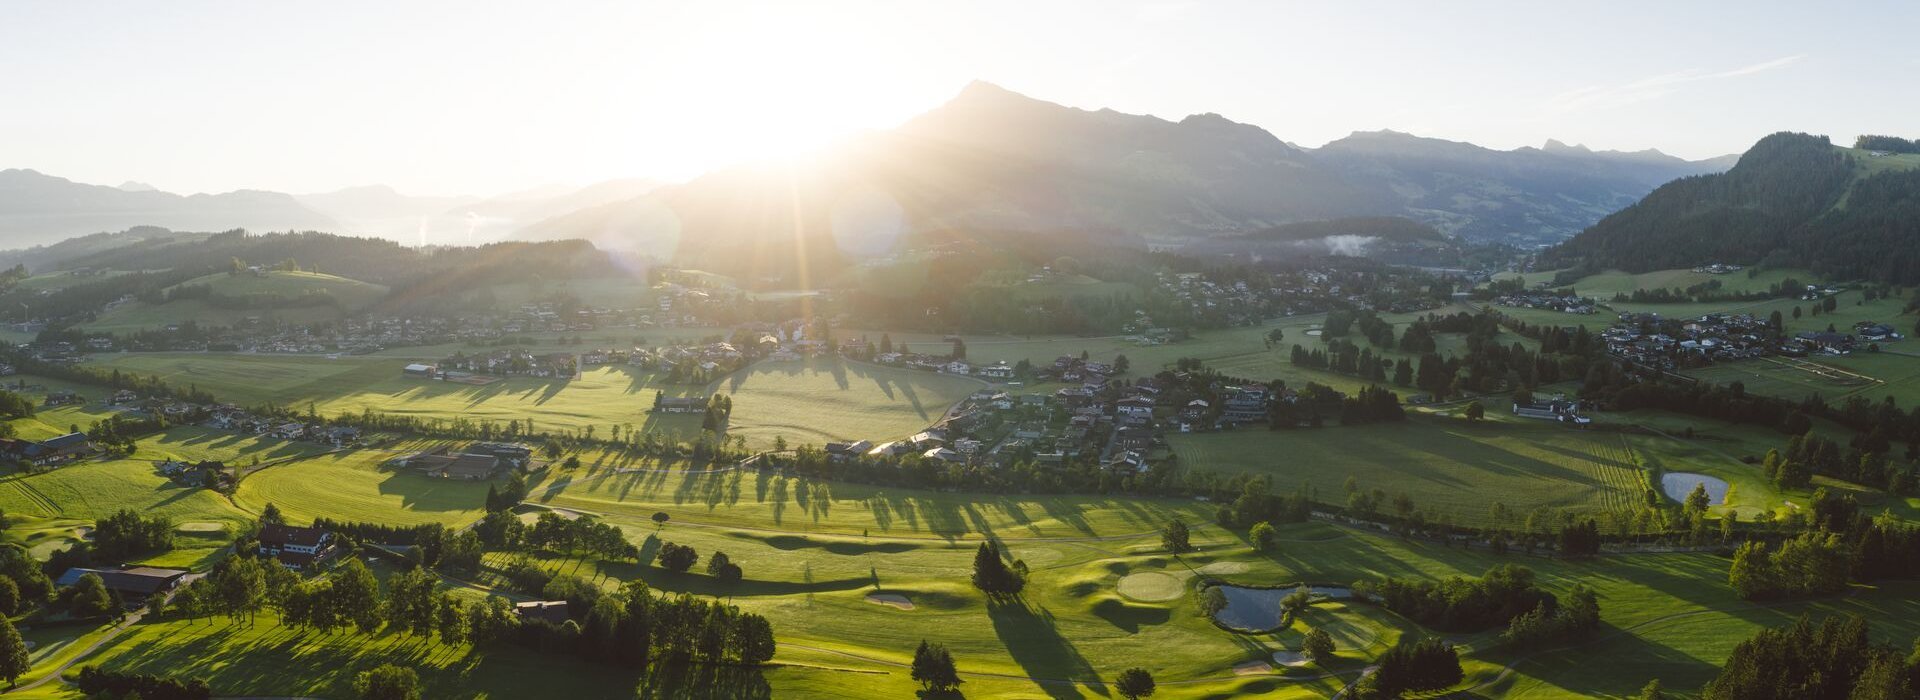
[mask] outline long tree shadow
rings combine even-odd
[[[1091,665],[1058,630],[1057,622],[1047,610],[1021,599],[1005,603],[989,605],[988,614],[996,633],[1011,656],[1021,667],[1050,697],[1062,699],[1077,699],[1085,697],[1080,686],[1103,698],[1107,693],[1104,683]]]

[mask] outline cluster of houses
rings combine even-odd
[[[347,447],[359,444],[363,438],[363,432],[358,427],[330,425],[314,420],[262,416],[229,404],[208,405],[182,404],[177,402],[162,408],[162,412],[171,414],[176,411],[189,411],[205,416],[198,423],[211,428],[265,436],[279,439],[312,442],[335,447]]]
[[[1749,314],[1714,313],[1685,321],[1663,321],[1657,314],[1628,312],[1620,314],[1620,322],[1600,335],[1612,355],[1646,367],[1667,370],[1716,362],[1752,359],[1774,355],[1797,357],[1813,355],[1847,355],[1862,344],[1897,341],[1903,338],[1891,325],[1872,321],[1857,322],[1850,333],[1831,331],[1808,331],[1780,338],[1768,322]]]
[[[1224,429],[1268,421],[1268,408],[1274,401],[1291,400],[1263,386],[1226,384],[1211,381],[1196,387],[1193,375],[1182,372],[1168,379],[1146,378],[1130,384],[1100,378],[1044,393],[1011,394],[996,388],[982,389],[967,398],[948,416],[925,431],[907,438],[878,444],[862,441],[828,443],[825,450],[831,459],[844,460],[865,456],[895,458],[916,455],[928,461],[1001,468],[1025,461],[1043,468],[1071,462],[1095,461],[1103,469],[1119,475],[1137,474],[1168,454],[1166,433]],[[1049,372],[1085,371],[1085,363],[1075,358],[1062,358]]]
[[[433,364],[410,364],[402,368],[405,376],[433,379],[460,380],[475,377],[495,377],[512,376],[550,378],[576,378],[583,363],[580,357],[572,353],[561,352],[536,354],[524,349],[500,349],[472,354],[458,352]]]
[[[1490,301],[1497,306],[1516,308],[1541,309],[1577,314],[1594,314],[1597,303],[1593,298],[1558,294],[1545,290],[1528,290],[1498,296]]]
[[[173,459],[155,461],[155,468],[162,475],[179,485],[189,487],[206,487],[227,493],[236,480],[235,476],[223,461],[203,460],[195,462]]]
[[[452,446],[442,446],[396,460],[398,465],[430,477],[475,481],[492,479],[507,469],[533,469],[532,449],[516,443],[488,442],[477,442],[457,449]]]
[[[1016,378],[1016,369],[1004,361],[987,364],[976,364],[946,356],[917,353],[885,352],[876,354],[873,358],[874,362],[885,365],[940,373],[974,377],[994,382],[1008,382]]]
[[[1660,370],[1670,370],[1715,362],[1757,358],[1782,351],[1784,347],[1772,341],[1773,331],[1766,321],[1747,314],[1711,314],[1683,322],[1665,322],[1657,314],[1628,312],[1620,314],[1619,323],[1607,329],[1600,336],[1611,355],[1642,366]]]
[[[1735,264],[1713,263],[1693,268],[1692,271],[1696,273],[1715,274],[1726,274],[1741,271],[1743,266]]]

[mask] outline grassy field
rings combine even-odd
[[[208,326],[233,325],[249,318],[275,319],[293,323],[310,323],[340,319],[346,312],[366,307],[386,295],[387,287],[322,273],[273,271],[259,274],[245,273],[234,275],[220,273],[191,280],[182,284],[210,286],[214,294],[231,297],[272,294],[292,299],[303,294],[324,292],[338,301],[337,305],[294,306],[282,308],[230,308],[195,299],[185,299],[158,304],[134,301],[115,307],[83,326],[89,330],[117,333],[126,333],[192,321]]]
[[[1537,507],[1589,513],[1630,508],[1642,489],[1639,468],[1630,448],[1615,433],[1574,431],[1555,425],[1476,425],[1454,420],[1415,419],[1403,424],[1288,431],[1249,430],[1168,436],[1184,464],[1230,473],[1248,471],[1272,475],[1276,489],[1287,490],[1309,481],[1325,500],[1339,502],[1344,481],[1351,476],[1362,489],[1410,494],[1419,508],[1450,516],[1458,525],[1488,525],[1490,506],[1497,501],[1522,514]]]
[[[428,447],[427,443],[402,443],[388,449],[355,451],[327,454],[259,469],[241,480],[232,502],[250,512],[260,512],[271,502],[293,520],[305,522],[321,516],[339,520],[408,525],[436,522],[459,527],[483,516],[484,496],[491,482],[433,478],[388,466],[388,462]]]
[[[940,418],[953,404],[984,385],[972,379],[840,361],[764,362],[704,386],[665,383],[664,375],[617,366],[591,368],[572,380],[516,378],[480,386],[403,377],[404,359],[199,353],[125,353],[103,357],[102,366],[161,377],[172,383],[204,389],[227,401],[248,405],[271,403],[304,408],[310,404],[325,414],[368,409],[429,418],[534,419],[537,429],[626,426],[692,438],[700,431],[700,416],[649,413],[656,391],[672,396],[721,391],[734,398],[731,432],[746,436],[750,445],[768,445],[778,434],[795,443],[858,438],[882,440],[910,435]]]

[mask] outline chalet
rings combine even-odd
[[[1116,402],[1116,413],[1123,417],[1150,419],[1153,413],[1154,404],[1151,398],[1136,396],[1122,399]]]
[[[85,575],[91,573],[99,577],[106,588],[119,594],[125,602],[138,603],[153,595],[163,593],[174,588],[188,572],[184,570],[141,567],[106,569],[75,567],[66,570],[54,583],[63,588],[74,585]]]
[[[262,556],[272,557],[285,567],[297,570],[307,569],[322,563],[338,552],[332,533],[318,528],[292,526],[276,523],[265,524],[258,536],[257,553]]]
[[[965,461],[965,456],[955,450],[942,447],[934,447],[923,452],[921,456],[928,460],[952,463],[959,463]]]
[[[709,401],[706,396],[670,397],[656,395],[653,411],[669,413],[692,413],[703,412],[707,409]]]
[[[873,446],[871,442],[863,440],[848,442],[827,442],[824,449],[830,460],[843,461],[855,458],[872,450]]]
[[[1871,342],[1880,342],[1900,339],[1901,335],[1892,327],[1886,324],[1870,323],[1863,323],[1857,330],[1861,338]]]
[[[942,365],[940,371],[944,373],[965,376],[972,374],[972,367],[967,362],[955,360]]]
[[[1209,402],[1203,399],[1193,399],[1186,404],[1180,412],[1179,417],[1184,422],[1197,424],[1206,416],[1210,407]]]
[[[70,391],[53,391],[46,394],[43,404],[48,407],[84,404],[85,400],[80,394]]]
[[[530,463],[533,452],[532,448],[515,443],[497,442],[479,442],[468,446],[466,452],[470,454],[489,455],[494,457],[515,467],[526,467]]]
[[[1579,415],[1577,402],[1560,399],[1545,401],[1536,401],[1529,403],[1514,402],[1512,414],[1523,417],[1558,421],[1567,423],[1584,424],[1590,423],[1592,419]]]
[[[1270,399],[1270,392],[1263,386],[1243,386],[1228,389],[1222,404],[1222,421],[1229,423],[1256,423],[1266,420],[1267,407]]]
[[[532,601],[515,603],[515,614],[524,621],[537,621],[555,625],[563,625],[570,619],[567,602],[563,600],[557,601]]]
[[[1122,428],[1116,432],[1114,443],[1116,447],[1125,450],[1144,450],[1150,446],[1152,439],[1152,432],[1145,428],[1133,427]]]
[[[436,367],[430,364],[412,363],[403,367],[403,376],[422,378],[433,378],[436,373]]]
[[[977,375],[990,380],[1004,380],[1013,378],[1014,374],[1014,368],[1003,361],[994,364],[978,368]]]
[[[1805,332],[1795,335],[1799,340],[1829,354],[1845,354],[1852,349],[1854,339],[1851,335],[1829,332]]]
[[[1102,464],[1103,468],[1118,474],[1136,474],[1146,470],[1147,464],[1143,454],[1134,450],[1123,450],[1116,453]]]
[[[92,453],[94,449],[88,437],[83,433],[70,433],[43,441],[34,441],[11,439],[0,440],[0,453],[13,461],[34,466],[49,466],[67,463]]]

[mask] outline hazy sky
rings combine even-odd
[[[254,188],[304,192],[382,182],[416,194],[489,194],[547,183],[580,183],[625,176],[688,177],[713,167],[830,142],[859,129],[889,127],[943,102],[976,77],[1065,105],[1179,117],[1209,111],[1263,127],[1289,141],[1313,147],[1356,130],[1388,128],[1507,149],[1557,139],[1607,148],[1656,148],[1693,158],[1736,152],[1772,130],[1804,130],[1848,141],[1862,131],[1920,136],[1920,46],[1908,36],[1920,22],[1920,3],[1848,4],[1843,13],[1808,2],[1219,2],[688,2],[24,2],[0,4],[0,168],[21,166],[103,185],[132,179],[183,192]]]

